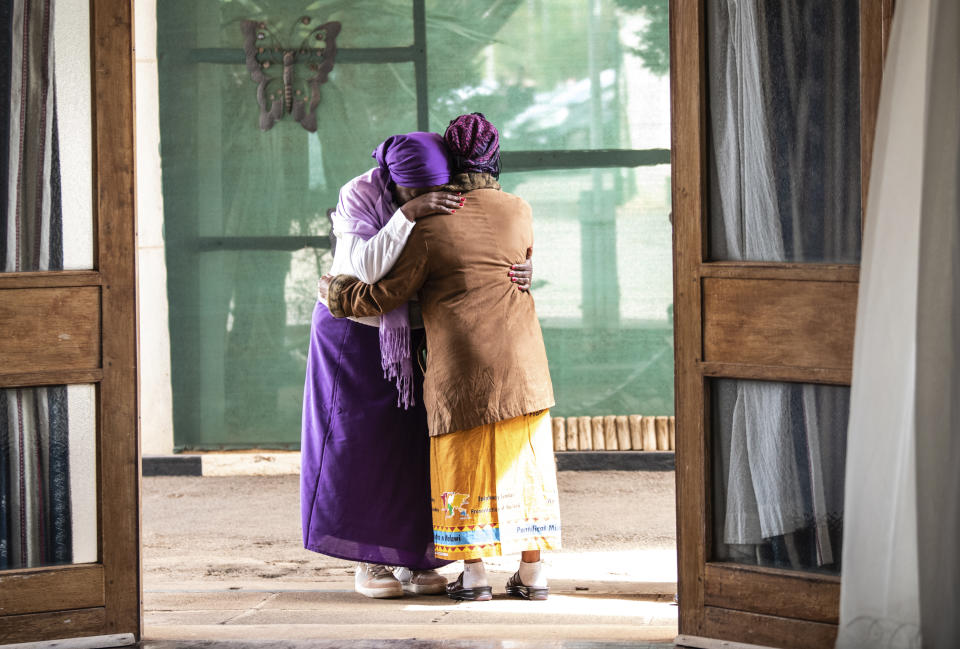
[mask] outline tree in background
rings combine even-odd
[[[637,33],[638,46],[630,49],[632,53],[641,59],[646,67],[655,74],[662,76],[669,72],[669,27],[668,0],[615,0],[618,7],[624,10],[639,13],[648,19],[646,26]]]

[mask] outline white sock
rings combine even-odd
[[[464,563],[463,580],[463,588],[472,588],[488,586],[487,576],[484,563],[480,561],[478,562]]]
[[[530,563],[521,561],[519,567],[519,574],[521,582],[527,587],[542,588],[547,588],[547,582],[545,572],[542,568],[542,561],[530,562]]]

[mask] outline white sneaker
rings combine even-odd
[[[388,567],[382,565],[360,562],[357,566],[355,574],[355,590],[366,597],[375,598],[388,598],[401,597],[404,589]]]
[[[429,595],[446,593],[447,579],[433,570],[417,570],[415,571],[405,567],[397,567],[393,569],[393,574],[400,583],[404,591],[416,594],[425,594]]]

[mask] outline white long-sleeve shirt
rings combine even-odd
[[[334,231],[337,241],[333,262],[329,272],[333,275],[350,275],[367,284],[374,284],[390,271],[403,249],[415,225],[405,217],[398,208],[385,226],[375,235],[366,241],[355,235]],[[381,319],[377,316],[372,317],[350,318],[356,321],[371,326],[379,326]]]

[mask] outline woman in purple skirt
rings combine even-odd
[[[404,593],[439,594],[445,592],[446,580],[433,570],[447,562],[435,559],[430,500],[429,451],[426,416],[422,403],[423,378],[413,354],[424,338],[416,302],[379,317],[335,320],[324,303],[318,301],[313,316],[305,385],[302,436],[301,505],[304,546],[311,551],[359,562],[355,577],[355,590],[369,597],[398,597]],[[333,220],[337,244],[331,273],[351,275],[373,284],[391,269],[419,217],[454,213],[464,199],[454,193],[430,191],[450,181],[450,162],[440,135],[418,132],[389,137],[373,152],[378,166],[343,186]],[[527,267],[516,270],[525,289],[530,277]]]

